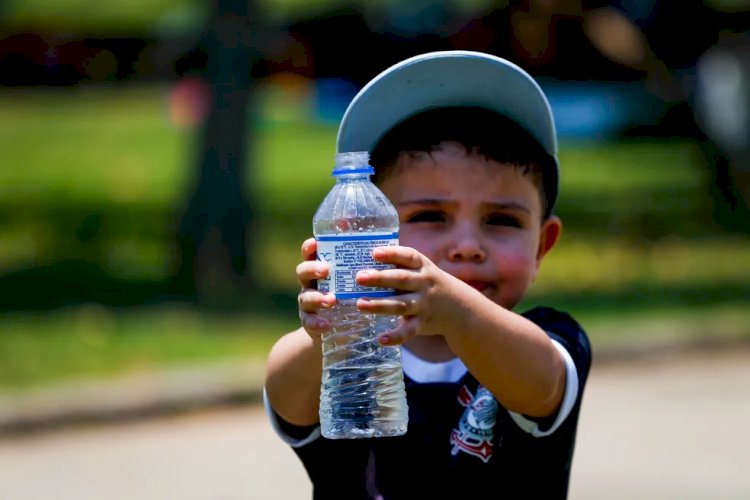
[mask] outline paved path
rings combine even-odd
[[[586,393],[572,475],[570,499],[750,499],[750,432],[747,424],[750,413],[750,351],[595,368]],[[293,454],[274,436],[258,406],[139,422],[122,423],[3,439],[0,443],[0,500],[80,500],[166,500],[302,499],[311,497],[305,473]]]
[[[745,350],[729,354],[684,358],[668,363],[649,363],[594,371],[585,396],[572,474],[571,499],[750,499],[750,352]]]

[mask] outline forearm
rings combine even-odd
[[[545,332],[532,322],[521,316],[501,307],[482,296],[471,292],[461,295],[457,299],[464,312],[460,328],[454,328],[446,333],[446,340],[454,353],[459,356],[479,382],[489,389],[508,410],[534,417],[542,417],[552,415],[560,405],[565,389],[565,371],[564,360]]]
[[[288,422],[295,425],[311,425],[318,422],[318,411],[322,370],[321,344],[313,339],[302,329],[284,335],[273,347],[268,357],[266,374],[265,387],[268,400],[275,412]]]

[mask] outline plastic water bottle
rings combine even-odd
[[[356,309],[356,300],[361,297],[382,297],[394,295],[396,290],[356,285],[355,277],[361,269],[381,269],[393,267],[373,261],[371,251],[376,247],[398,244],[398,214],[389,200],[369,179],[374,169],[368,164],[370,155],[366,152],[337,153],[333,173],[336,183],[320,205],[313,219],[313,232],[317,241],[317,259],[329,262],[329,277],[318,281],[318,290],[333,293],[337,296],[336,306],[319,312],[333,327],[322,337],[323,363],[320,403],[320,419],[322,436],[333,439],[396,436],[406,433],[408,417],[400,350],[398,346],[381,346],[376,339],[378,334],[395,328],[399,322],[396,316],[365,314]]]

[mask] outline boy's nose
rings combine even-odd
[[[477,238],[472,235],[465,234],[458,237],[450,246],[448,254],[449,260],[455,262],[483,262],[486,257],[486,253],[483,247]]]

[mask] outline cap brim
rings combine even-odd
[[[405,60],[385,70],[368,83],[354,98],[345,112],[338,131],[337,152],[371,151],[381,138],[393,127],[404,120],[423,111],[437,108],[466,106],[483,108],[497,112],[516,122],[538,141],[549,155],[557,158],[557,140],[551,108],[541,88],[524,70],[507,60],[487,54],[468,51],[440,51],[419,55]]]

